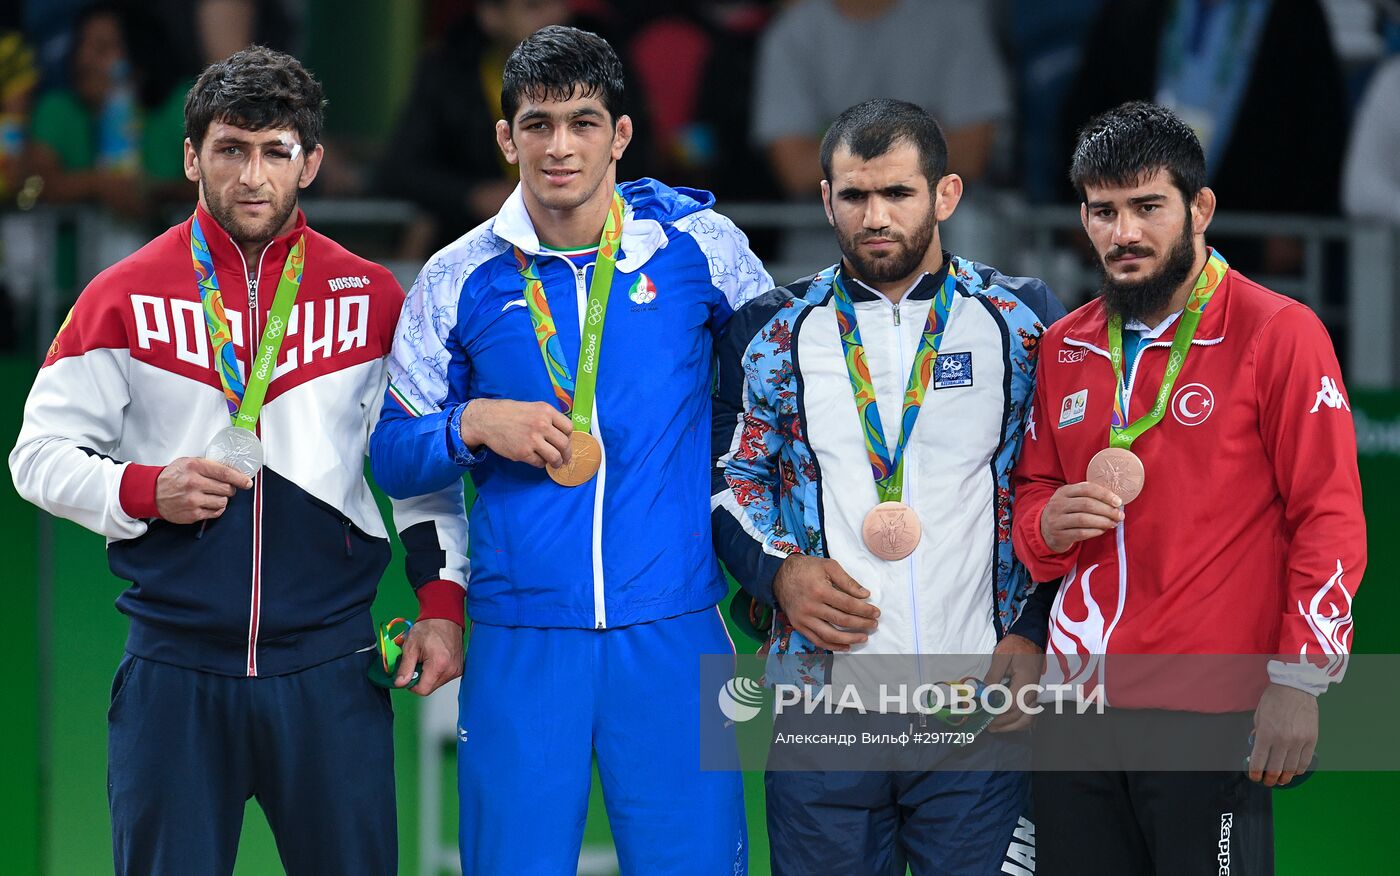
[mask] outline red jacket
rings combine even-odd
[[[1318,692],[1341,677],[1352,640],[1352,598],[1364,572],[1366,540],[1353,423],[1330,338],[1317,317],[1303,304],[1265,289],[1231,269],[1204,312],[1186,362],[1176,382],[1165,417],[1132,444],[1146,471],[1144,488],[1117,529],[1055,555],[1041,538],[1040,514],[1058,486],[1083,480],[1091,456],[1107,446],[1115,381],[1107,351],[1107,318],[1101,300],[1091,302],[1052,326],[1042,343],[1034,408],[1012,484],[1016,490],[1013,547],[1038,582],[1066,576],[1052,608],[1048,651],[1052,657],[1105,654],[1277,654],[1293,666],[1270,663],[1273,680]],[[1130,381],[1129,423],[1142,416],[1155,402],[1177,324],[1144,347]],[[1260,671],[1255,688],[1223,695],[1201,711],[1252,708],[1266,680]],[[1168,705],[1150,692],[1121,689],[1116,683],[1109,690],[1111,705]]]

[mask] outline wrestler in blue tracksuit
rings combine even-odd
[[[462,410],[474,398],[556,402],[523,294],[521,257],[536,263],[570,369],[578,362],[580,326],[592,273],[593,253],[559,253],[541,247],[518,188],[497,215],[434,256],[423,269],[406,301],[390,359],[390,386],[370,450],[375,478],[392,497],[434,493],[470,474],[478,496],[471,509],[467,609],[473,624],[461,689],[459,739],[460,840],[465,873],[573,873],[577,865],[594,755],[624,873],[743,873],[747,857],[740,775],[699,771],[699,655],[733,650],[716,604],[728,590],[711,545],[709,483],[713,338],[737,307],[774,285],[738,228],[711,209],[713,196],[645,179],[617,186],[626,204],[619,253],[607,309],[592,427],[604,458],[595,478],[576,489],[558,486],[541,469],[464,447],[458,434]],[[466,548],[433,519],[403,530],[410,566],[443,565]]]

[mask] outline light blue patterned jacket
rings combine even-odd
[[[831,286],[837,265],[753,300],[731,320],[720,346],[720,370],[714,411],[712,521],[718,555],[758,607],[773,606],[773,577],[791,552],[836,559],[868,591],[881,612],[879,629],[862,651],[901,654],[986,654],[1008,630],[1044,643],[1045,605],[1023,611],[1031,588],[1025,569],[1012,555],[1010,473],[1030,420],[1039,337],[1065,311],[1043,281],[1007,276],[982,264],[947,254],[940,272],[926,275],[897,302],[847,277],[886,429],[899,427],[899,403],[931,300],[952,271],[954,296],[933,377],[906,452],[904,498],[922,519],[923,537],[913,555],[897,563],[877,559],[862,544],[862,521],[878,500],[838,330]],[[769,680],[825,682],[827,655],[794,629],[779,608],[771,627]]]

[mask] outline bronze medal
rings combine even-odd
[[[1138,497],[1144,487],[1145,473],[1143,464],[1138,456],[1127,449],[1118,447],[1110,447],[1099,451],[1089,462],[1086,475],[1086,481],[1107,488],[1116,495],[1126,504]]]
[[[879,504],[866,515],[863,525],[863,537],[867,546],[875,556],[888,561],[900,560],[910,555],[921,539],[921,523],[913,509],[901,502],[890,501]]]
[[[570,460],[559,467],[547,467],[546,470],[550,478],[562,486],[575,487],[586,483],[596,475],[601,463],[601,447],[595,438],[587,432],[573,431],[570,435]]]

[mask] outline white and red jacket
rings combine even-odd
[[[1069,676],[1090,674],[1097,655],[1270,654],[1269,677],[1317,693],[1342,676],[1352,641],[1352,599],[1365,569],[1366,541],[1353,423],[1330,338],[1317,317],[1304,305],[1261,287],[1231,269],[1206,308],[1163,419],[1131,445],[1146,467],[1145,486],[1116,529],[1057,554],[1048,549],[1039,529],[1042,511],[1057,487],[1084,480],[1089,459],[1107,445],[1115,380],[1109,357],[1105,308],[1097,298],[1051,327],[1042,342],[1033,414],[1013,480],[1016,492],[1013,537],[1015,551],[1038,582],[1064,577],[1051,612],[1048,654]],[[1177,322],[1152,341],[1145,341],[1135,367],[1126,375],[1129,423],[1146,414],[1156,400]],[[1268,679],[1261,666],[1250,684],[1215,690],[1187,708],[1203,711],[1252,709]],[[1119,685],[1107,680],[1110,705],[1184,707],[1170,685]]]
[[[307,241],[303,278],[258,425],[267,463],[250,490],[239,491],[221,516],[205,525],[176,525],[158,518],[154,488],[160,469],[178,457],[202,455],[211,437],[231,422],[214,366],[190,252],[190,220],[176,226],[101,274],[83,291],[53,342],[26,403],[23,427],[8,461],[17,489],[27,500],[106,536],[112,572],[132,583],[116,604],[132,621],[126,650],[149,659],[226,675],[277,675],[306,668],[372,645],[370,605],[390,554],[385,526],[364,475],[364,459],[386,384],[386,362],[404,296],[393,275],[307,227],[300,212],[295,229],[269,243],[252,261],[202,208],[198,214],[211,250],[240,367],[247,375],[252,342],[261,337],[289,248],[303,232]],[[395,504],[395,517],[406,538],[436,542],[433,567],[408,571],[429,614],[460,617],[467,535],[440,511],[461,503],[461,484],[456,489]]]

